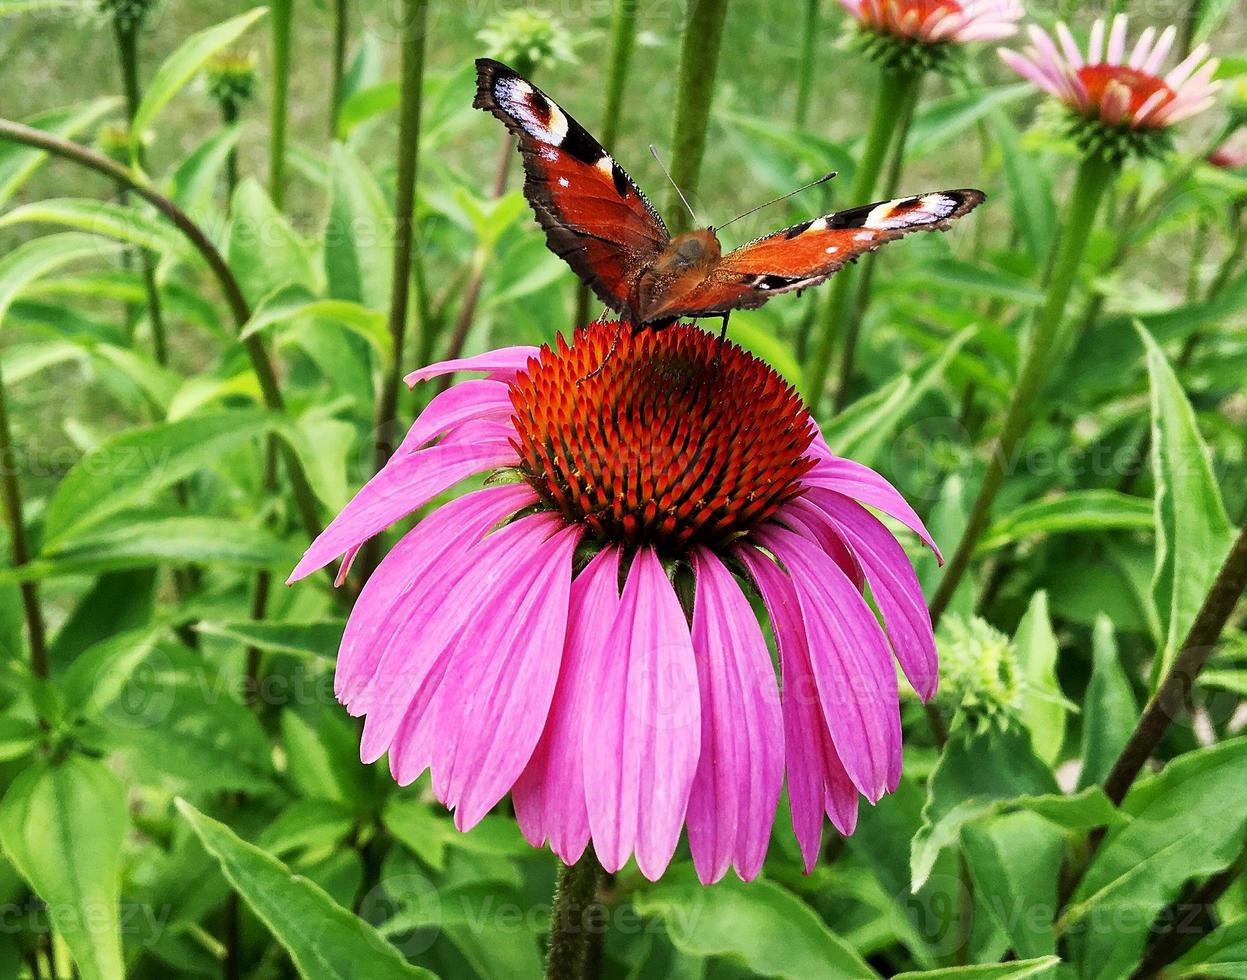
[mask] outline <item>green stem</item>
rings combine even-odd
[[[807,122],[812,87],[819,26],[819,12],[820,0],[806,0],[803,23],[796,100],[794,112],[794,124],[799,128],[803,128]]]
[[[854,202],[865,203],[871,199],[911,90],[917,87],[920,77],[918,73],[881,70],[879,88],[860,160],[857,168],[851,196]],[[848,306],[852,277],[850,270],[842,269],[834,278],[832,291],[825,305],[822,327],[812,360],[805,373],[804,394],[808,404],[816,410],[826,384],[837,334]]]
[[[401,79],[395,208],[394,253],[390,307],[388,319],[392,350],[391,362],[379,394],[375,420],[374,469],[380,471],[394,450],[391,428],[395,420],[404,362],[412,268],[415,191],[418,170],[422,88],[425,56],[425,21],[427,13],[427,0],[405,0],[404,23],[410,25],[404,36],[401,51]],[[375,545],[368,549],[362,568],[366,574],[374,566],[376,555]]]
[[[331,141],[336,139],[338,130],[338,114],[341,106],[347,47],[348,11],[347,0],[335,0],[334,13],[334,41],[331,90],[329,112],[329,136]],[[411,43],[410,31],[404,39],[404,48]]]
[[[859,271],[844,276],[846,290],[855,279],[857,286],[844,328],[844,339],[832,409],[838,413],[847,404],[854,365],[856,348],[862,322],[867,308],[878,255],[872,253],[864,256]],[[895,196],[903,168],[905,146],[918,101],[922,78],[918,75],[905,93],[900,115],[895,125],[887,171],[878,195],[881,199],[890,199]]]
[[[273,0],[271,16],[272,44],[272,83],[270,117],[269,156],[269,195],[276,208],[280,210],[284,207],[285,187],[285,159],[287,134],[290,55],[293,0]]]
[[[43,131],[6,119],[0,119],[0,138],[31,146],[87,167],[125,186],[149,203],[183,234],[204,260],[221,289],[236,326],[240,332],[250,318],[251,310],[237,281],[224,258],[208,236],[175,202],[161,194],[127,168],[92,149]],[[318,505],[300,460],[284,441],[281,450],[304,529],[314,538],[322,527]],[[260,337],[252,336],[242,342],[260,387],[265,406],[276,413],[284,412],[285,407],[274,368]]]
[[[227,214],[232,205],[233,199],[239,180],[238,155],[237,143],[236,143],[227,156],[225,177],[226,181],[226,206]],[[234,125],[239,117],[238,106],[233,100],[227,100],[221,104],[222,121],[226,127]]]
[[[1100,204],[1116,173],[1117,166],[1098,154],[1084,159],[1078,171],[1066,221],[1055,247],[1045,302],[1030,330],[1018,376],[999,436],[987,462],[987,469],[962,537],[944,572],[931,603],[932,620],[936,623],[952,599],[990,517],[990,510],[1017,448],[1032,419],[1033,402],[1044,378],[1050,350],[1061,326],[1066,306],[1081,265]]]
[[[138,23],[116,17],[113,21],[125,97],[127,122],[132,125],[141,99],[138,66]],[[145,250],[138,250],[152,335],[153,353],[158,363],[165,366],[168,362],[168,352],[164,320],[153,256]],[[140,150],[140,164],[143,157]]]
[[[9,525],[11,558],[13,567],[21,567],[28,563],[30,554],[24,523],[23,508],[18,473],[18,460],[13,444],[7,409],[7,398],[2,375],[0,375],[0,465],[2,469],[4,505]],[[34,580],[21,582],[20,589],[31,649],[31,667],[36,678],[47,679],[49,672],[45,627],[39,600],[37,584]]]
[[[691,0],[689,14],[682,39],[678,76],[670,171],[673,182],[690,201],[696,196],[705,145],[728,0]],[[690,219],[673,188],[668,211],[674,233],[680,233],[691,228]]]
[[[569,866],[561,865],[557,882],[551,918],[549,944],[545,976],[549,980],[583,980],[596,974],[590,962],[589,952],[593,937],[593,927],[589,913],[595,902],[602,871],[592,850],[588,848],[576,864]]]
[[[606,76],[606,92],[601,133],[603,145],[612,152],[615,148],[629,68],[635,46],[639,0],[615,0],[612,11],[610,52]],[[587,323],[591,293],[584,285],[577,288],[573,328]]]

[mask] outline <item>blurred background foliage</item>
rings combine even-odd
[[[77,140],[142,173],[207,233],[241,287],[241,311],[179,232],[112,177],[0,140],[0,360],[26,549],[0,572],[0,842],[0,976],[334,976],[539,976],[555,863],[524,843],[505,807],[462,836],[420,782],[403,790],[357,758],[357,729],[332,698],[332,662],[355,583],[278,588],[309,537],[374,470],[374,446],[394,441],[430,393],[400,391],[393,422],[375,407],[390,375],[454,352],[547,342],[576,325],[577,282],[546,245],[519,191],[519,161],[496,121],[472,109],[473,57],[490,52],[529,72],[607,145],[656,202],[670,197],[646,144],[670,148],[687,2],[429,3],[421,90],[411,323],[401,365],[387,323],[391,302],[403,7],[389,2],[296,3],[248,18],[242,4],[164,0],[132,34],[138,94],[164,89],[132,135],[125,123],[123,32],[96,5],[0,1],[0,115]],[[1247,10],[1226,0],[1028,3],[1039,24],[1129,10],[1134,28],[1181,24],[1223,56],[1223,104],[1182,127],[1172,154],[1128,164],[1114,182],[1053,350],[1028,436],[940,630],[943,671],[936,726],[910,695],[905,777],[845,841],[829,832],[824,861],[806,877],[782,811],[762,880],[700,887],[686,862],[652,885],[631,868],[609,883],[598,960],[606,976],[1087,976],[1172,975],[1247,977],[1247,896],[1241,880],[1247,775],[1247,639],[1234,619],[1155,755],[1169,764],[1138,782],[1119,810],[1100,787],[1179,647],[1247,506],[1247,264],[1243,252],[1247,176],[1203,160],[1247,109]],[[956,545],[1014,379],[1078,156],[1036,116],[1037,98],[982,45],[951,73],[925,78],[905,150],[901,191],[981,186],[989,202],[944,236],[922,236],[881,254],[841,412],[821,390],[814,409],[833,449],[878,469],[904,491],[948,552]],[[850,19],[836,3],[729,3],[694,209],[717,223],[835,168],[840,178],[734,225],[731,244],[858,200],[848,200],[880,74],[850,41]],[[824,297],[817,291],[733,316],[730,335],[804,387]],[[620,16],[634,18],[635,44],[613,127],[601,128]],[[289,87],[284,178],[272,181],[274,58]],[[275,409],[254,369],[256,348],[273,359],[284,407]],[[304,471],[311,495],[292,495],[280,454]],[[916,556],[929,595],[941,575],[931,558]],[[286,51],[270,40],[284,9],[292,31]],[[47,651],[34,652],[30,603],[36,604]]]

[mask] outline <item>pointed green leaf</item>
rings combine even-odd
[[[1022,719],[1030,731],[1036,754],[1051,766],[1056,761],[1063,745],[1068,704],[1062,694],[1056,677],[1057,641],[1050,619],[1046,592],[1035,593],[1014,637],[1022,684]]]
[[[195,254],[187,240],[168,223],[157,216],[136,206],[76,198],[45,199],[19,207],[0,217],[0,227],[29,223],[51,223],[152,251],[161,256],[176,256],[185,260]]]
[[[1172,663],[1232,543],[1233,533],[1209,459],[1208,450],[1198,428],[1193,410],[1175,374],[1158,345],[1141,325],[1135,324],[1145,346],[1151,390],[1153,476],[1155,488],[1156,561],[1153,582],[1153,593],[1163,629],[1163,651],[1154,666],[1154,678],[1162,677]]]
[[[329,294],[332,298],[351,301],[376,310],[388,309],[392,269],[392,251],[391,247],[393,220],[376,179],[352,151],[340,144],[333,147],[332,198],[325,234],[324,258]]]
[[[233,198],[227,252],[229,264],[250,304],[258,304],[269,295],[292,285],[311,291],[316,288],[317,275],[308,249],[285,217],[273,204],[266,190],[253,178],[247,178],[239,186]]]
[[[1154,527],[1154,513],[1151,501],[1110,490],[1097,489],[1072,491],[1059,497],[1038,500],[1016,507],[993,524],[980,541],[976,553],[981,555],[1032,536],[1084,531],[1149,530]]]
[[[181,798],[176,805],[207,850],[219,863],[223,874],[288,953],[302,976],[326,980],[353,980],[360,977],[382,980],[389,978],[430,978],[434,975],[406,963],[399,954],[371,925],[339,905],[321,887],[294,873],[279,860],[237,836],[229,827],[204,815]]]
[[[1111,620],[1102,613],[1095,622],[1092,641],[1093,664],[1082,712],[1082,769],[1078,784],[1080,788],[1100,784],[1107,776],[1137,723],[1139,712],[1132,687],[1120,661]]]
[[[84,259],[97,259],[115,252],[119,247],[91,235],[78,232],[66,232],[32,240],[12,250],[0,260],[0,324],[2,324],[10,306],[19,294],[34,281],[64,265]]]
[[[65,138],[71,138],[92,125],[119,105],[121,100],[114,96],[105,96],[77,106],[45,112],[24,121],[26,125]],[[47,152],[21,144],[0,140],[0,207],[3,207],[47,158]]]
[[[392,344],[384,314],[351,301],[317,298],[303,286],[291,285],[265,297],[241,333],[239,339],[244,339],[262,332],[275,325],[300,320],[320,319],[339,324],[366,340],[383,359],[388,359]]]
[[[894,980],[1020,980],[1024,978],[1040,976],[1050,971],[1061,962],[1058,956],[1046,956],[1030,959],[998,964],[988,964],[945,968],[922,972],[907,972],[894,975]]]
[[[0,803],[0,839],[10,860],[48,906],[52,924],[68,946],[84,980],[120,980],[124,975],[121,947],[120,908],[121,848],[129,826],[124,785],[101,762],[72,754],[58,763],[40,762],[19,774]]]

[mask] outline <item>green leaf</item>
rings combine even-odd
[[[1137,723],[1139,712],[1132,687],[1119,659],[1112,622],[1107,616],[1099,614],[1094,625],[1092,644],[1093,663],[1082,712],[1083,727],[1081,752],[1082,766],[1078,784],[1080,788],[1100,784],[1107,776]]]
[[[345,625],[344,620],[327,620],[310,622],[241,620],[220,622],[201,622],[196,625],[197,630],[205,634],[231,640],[242,646],[253,647],[264,651],[289,654],[310,659],[331,662],[336,658]]]
[[[1203,938],[1165,971],[1165,977],[1221,977],[1227,980],[1247,980],[1247,915],[1241,915],[1223,923]]]
[[[77,106],[45,112],[24,121],[27,126],[69,139],[87,129],[118,106],[121,100],[114,96],[105,96]],[[0,207],[4,206],[47,158],[47,152],[22,144],[0,140]]]
[[[282,213],[275,207],[264,188],[253,178],[247,178],[240,184],[233,197],[228,244],[228,261],[250,303],[258,304],[272,293],[294,285],[310,292],[316,288],[317,274],[307,248]]]
[[[1155,915],[1176,896],[1185,881],[1217,871],[1229,864],[1241,845],[1247,809],[1227,803],[1247,798],[1247,738],[1242,737],[1173,759],[1160,774],[1135,785],[1121,805],[1132,821],[1110,832],[1079,885],[1058,928],[1067,931],[1089,917],[1096,925],[1073,934],[1083,977],[1093,980],[1124,976],[1137,963]]]
[[[57,487],[46,512],[46,549],[50,551],[71,543],[75,534],[218,461],[222,454],[268,431],[273,420],[263,412],[232,410],[198,415],[175,421],[127,430],[107,440],[76,462]]]
[[[1013,639],[1017,651],[1022,687],[1021,719],[1030,731],[1036,754],[1049,765],[1055,764],[1064,741],[1068,704],[1061,692],[1056,676],[1058,646],[1049,615],[1046,592],[1040,591],[1034,594]]]
[[[1010,195],[1010,212],[1032,259],[1038,262],[1049,254],[1056,231],[1055,218],[1057,211],[1053,201],[1050,180],[1039,159],[1034,154],[1023,151],[1020,133],[1007,115],[999,110],[990,114],[989,123],[1001,153],[1001,160]]]
[[[338,802],[322,799],[304,799],[295,801],[284,808],[272,823],[268,824],[259,838],[259,845],[277,858],[299,850],[315,854],[329,853],[345,839],[354,825],[355,818],[351,808]]]
[[[1200,435],[1193,410],[1179,382],[1158,345],[1141,325],[1136,325],[1145,347],[1151,390],[1153,476],[1155,485],[1156,560],[1153,582],[1153,594],[1162,623],[1163,652],[1154,665],[1154,678],[1162,677],[1172,663],[1232,543],[1233,533],[1209,459],[1208,449]]]
[[[0,581],[25,581],[164,564],[214,564],[227,567],[285,569],[298,562],[299,547],[276,538],[269,532],[233,518],[185,516],[129,516],[106,526],[74,531],[72,537],[44,550],[39,558],[19,567],[0,569]]]
[[[279,860],[238,837],[229,827],[202,814],[183,799],[176,800],[178,808],[210,854],[217,860],[225,877],[290,955],[301,976],[327,980],[349,980],[362,976],[371,978],[434,977],[429,972],[412,966],[369,924],[336,903],[322,888],[295,874]]]
[[[61,198],[37,201],[17,208],[0,217],[0,228],[25,223],[51,223],[146,249],[161,255],[171,255],[186,259],[196,254],[186,239],[167,222],[140,207],[78,198]]]
[[[240,334],[240,340],[260,333],[276,324],[316,318],[333,322],[342,326],[366,340],[382,358],[388,360],[392,346],[392,339],[387,327],[385,314],[350,301],[318,298],[305,288],[292,284],[265,297]]]
[[[957,842],[963,825],[990,812],[997,803],[1023,796],[1046,796],[1057,792],[1057,785],[1049,770],[1036,756],[1025,733],[1011,731],[972,736],[963,731],[950,738],[928,780],[926,802],[922,810],[922,823],[911,843],[911,887],[915,892],[925,883],[941,851]]]
[[[354,128],[371,118],[395,110],[400,102],[400,84],[396,81],[376,84],[353,93],[344,100],[338,112],[337,121],[337,136],[339,140],[345,140]]]
[[[723,956],[755,973],[771,977],[796,978],[817,977],[853,980],[877,976],[876,972],[806,904],[781,886],[761,878],[747,884],[730,877],[710,886],[701,886],[689,866],[670,868],[661,880],[634,897],[634,904],[642,915],[660,917],[673,944],[681,951],[697,957]]]
[[[992,525],[981,540],[976,553],[982,555],[1033,536],[1085,531],[1136,530],[1151,530],[1154,526],[1154,511],[1151,501],[1110,490],[1096,489],[1071,491],[1058,497],[1034,501],[1015,508]]]
[[[1197,9],[1198,13],[1192,40],[1196,43],[1209,41],[1222,25],[1235,5],[1234,0],[1204,0]]]
[[[314,726],[293,710],[283,711],[281,718],[282,743],[285,748],[288,774],[303,797],[334,800],[359,807],[365,800],[367,792],[366,778],[369,772],[359,764],[356,736],[339,714],[323,709]]]
[[[35,239],[14,249],[0,260],[0,324],[3,324],[6,315],[15,298],[29,285],[37,279],[62,266],[84,259],[98,259],[116,251],[118,247],[101,241],[95,236],[78,232],[66,232]]]
[[[1004,300],[1021,305],[1034,306],[1044,301],[1044,293],[1025,278],[994,267],[975,264],[964,260],[949,257],[932,259],[911,267],[896,279],[894,288],[903,292],[918,289],[938,290],[948,293],[966,294]]]
[[[144,134],[153,124],[156,117],[165,106],[190,80],[211,56],[234,42],[251,26],[267,12],[267,8],[259,7],[192,35],[167,57],[149,81],[131,124],[131,149],[137,158]]]
[[[1034,89],[1026,82],[988,88],[973,87],[966,91],[923,102],[915,115],[906,144],[906,159],[917,159],[957,139],[966,130],[996,110],[1031,93]]]
[[[391,231],[393,220],[380,188],[372,174],[348,148],[336,143],[333,150],[332,196],[325,236],[324,259],[329,292],[332,298],[351,301],[376,310],[388,309],[392,269]]]
[[[894,975],[894,980],[1020,980],[1027,977],[1034,977],[1049,971],[1061,962],[1058,956],[1044,956],[1037,958],[1006,963],[951,967],[922,972],[907,972]]]
[[[64,696],[67,714],[72,718],[78,715],[95,714],[113,704],[129,685],[135,671],[152,652],[157,638],[156,632],[151,629],[137,629],[124,631],[95,644],[76,656],[59,682]]]
[[[172,176],[170,196],[185,211],[193,217],[199,218],[211,214],[217,184],[231,154],[236,148],[243,131],[241,124],[233,124],[222,128],[199,145],[177,168]]]
[[[826,427],[824,433],[834,451],[865,465],[871,465],[888,443],[899,425],[919,402],[943,377],[949,365],[963,347],[978,331],[972,327],[962,331],[948,341],[940,352],[911,373],[903,376],[905,383],[896,387],[892,395],[863,413],[854,410],[865,398],[844,411]]]
[[[52,924],[69,948],[84,980],[119,980],[125,975],[121,949],[120,906],[121,849],[129,826],[124,785],[100,762],[71,754],[59,763],[39,762],[19,774],[0,803],[0,839],[9,858],[39,896],[47,903]]]
[[[0,717],[0,761],[5,762],[20,758],[28,754],[37,743],[42,733],[38,724],[34,719],[9,715]]]

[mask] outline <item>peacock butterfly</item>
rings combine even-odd
[[[587,130],[533,84],[499,61],[480,57],[477,61],[477,91],[473,105],[497,116],[517,138],[526,174],[524,192],[547,236],[549,247],[564,259],[600,300],[634,326],[661,326],[680,318],[726,317],[733,310],[759,307],[776,294],[796,291],[820,284],[844,265],[883,244],[918,230],[942,230],[985,200],[982,191],[971,189],[944,190],[881,202],[824,215],[766,235],[724,254],[713,226],[672,237],[658,212],[632,179]]]

